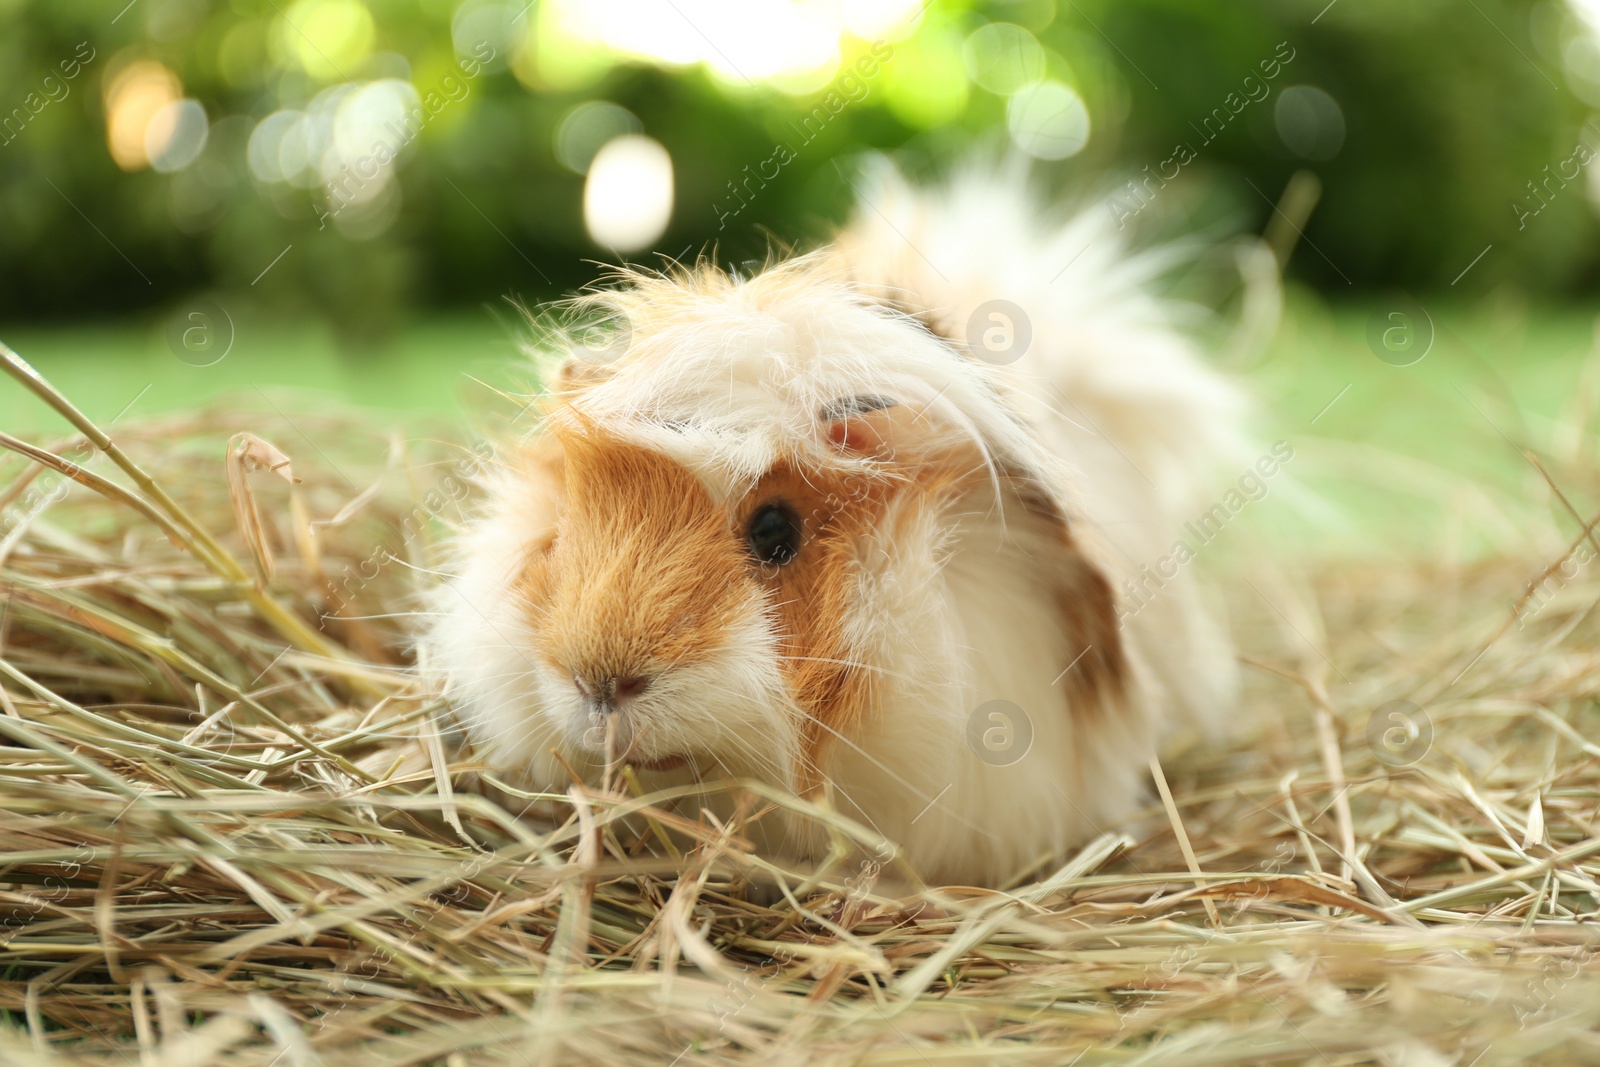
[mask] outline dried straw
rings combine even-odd
[[[465,790],[476,769],[433,725],[439,702],[404,669],[400,614],[458,510],[432,491],[475,454],[422,442],[363,457],[357,422],[308,416],[295,424],[212,414],[103,432],[0,345],[0,358],[78,434],[46,445],[0,437],[14,456],[0,474],[0,1064],[523,1064],[1468,1064],[1600,1062],[1600,830],[1595,566],[1509,607],[1555,558],[1512,553],[1462,566],[1343,564],[1316,569],[1305,584],[1240,584],[1230,595],[1249,665],[1246,701],[1234,737],[1166,757],[1163,790],[1140,822],[1095,841],[1008,891],[918,887],[904,870],[844,858],[879,843],[836,813],[769,790],[740,787],[742,815],[721,826],[628,780],[533,799],[495,782]],[[753,853],[748,828],[782,806],[825,823],[841,845],[834,861],[801,871]],[[554,818],[514,818],[527,800],[543,799]],[[269,472],[292,457],[297,486]],[[1592,474],[1567,493],[1595,495]]]

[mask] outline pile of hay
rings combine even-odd
[[[693,821],[659,797],[573,788],[557,825],[525,823],[462,783],[469,769],[429,723],[438,703],[408,673],[397,618],[458,507],[451,483],[482,460],[468,448],[380,441],[346,421],[263,419],[244,437],[238,415],[116,427],[115,444],[37,380],[33,389],[78,424],[74,436],[36,446],[0,436],[14,454],[0,466],[0,1064],[523,1064],[1468,1064],[1600,1062],[1600,761],[1595,567],[1573,561],[1511,615],[1508,606],[1553,560],[1506,558],[1461,569],[1340,565],[1300,583],[1242,582],[1231,595],[1249,676],[1245,712],[1232,739],[1168,757],[1171,801],[1006,892],[951,888],[913,894],[892,866],[782,870],[749,851],[740,826]],[[799,800],[751,793],[747,819]],[[817,808],[845,840],[860,831]]]

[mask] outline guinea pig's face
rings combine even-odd
[[[696,474],[658,451],[592,428],[558,433],[561,508],[552,539],[534,548],[516,581],[531,640],[542,711],[571,748],[597,763],[624,761],[649,772],[686,768],[696,775],[752,775],[788,783],[813,762],[818,741],[841,727],[861,695],[842,654],[839,627],[826,621],[846,618],[851,544],[870,522],[879,483],[781,460],[763,476],[719,501]]]

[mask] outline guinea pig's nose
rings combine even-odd
[[[649,686],[649,679],[641,676],[628,676],[610,679],[614,700],[620,705],[642,694]]]
[[[580,672],[573,675],[573,682],[586,701],[600,711],[609,713],[623,709],[649,687],[650,679],[644,676],[586,675]]]

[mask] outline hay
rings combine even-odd
[[[441,486],[479,461],[471,450],[411,441],[375,450],[369,430],[349,419],[250,420],[239,413],[117,427],[114,443],[37,382],[82,435],[36,446],[0,437],[15,455],[0,472],[0,1063],[453,1064],[475,1063],[764,1064],[1468,1064],[1600,1062],[1600,835],[1595,566],[1527,598],[1519,626],[1507,607],[1552,560],[1502,557],[1463,567],[1326,565],[1300,586],[1258,578],[1229,589],[1249,671],[1246,711],[1234,737],[1165,760],[1172,801],[1006,892],[909,886],[898,869],[844,861],[787,871],[750,852],[741,824],[802,801],[750,790],[742,819],[720,827],[621,783],[555,797],[567,817],[550,824],[518,821],[511,792],[463,792],[468,765],[429,724],[438,703],[404,670],[400,613],[458,508]],[[808,808],[845,842],[875,843],[826,809]]]

